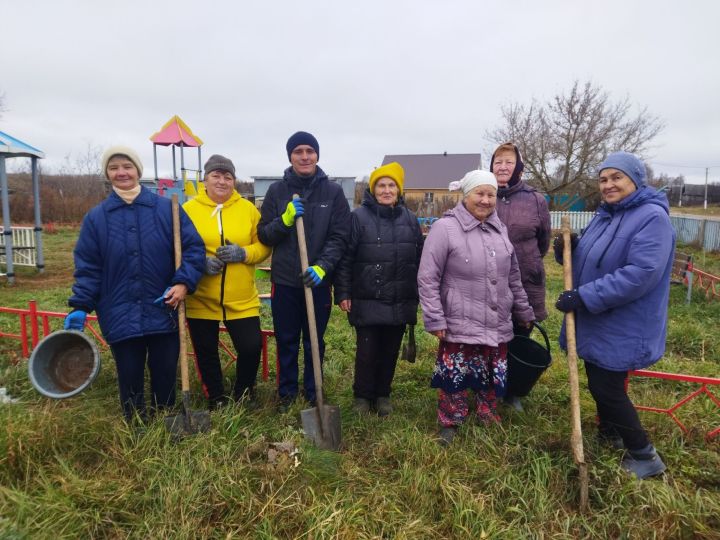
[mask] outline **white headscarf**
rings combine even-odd
[[[457,181],[451,182],[449,186],[450,191],[462,189],[464,196],[468,195],[473,189],[481,185],[489,185],[497,190],[497,182],[493,173],[485,170],[471,170],[461,180]]]

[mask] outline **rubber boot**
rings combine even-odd
[[[375,405],[377,412],[378,416],[382,417],[387,416],[392,413],[393,408],[392,407],[391,401],[389,397],[378,397],[376,400]]]
[[[439,431],[439,444],[444,447],[449,446],[452,442],[457,432],[457,426],[447,426],[445,427],[441,427]]]
[[[358,414],[365,414],[369,413],[370,409],[370,401],[367,399],[358,397],[354,399],[353,404],[353,410]]]
[[[627,472],[633,474],[639,479],[645,479],[662,474],[666,470],[666,466],[651,443],[644,448],[636,450],[628,450],[621,462],[621,467]]]

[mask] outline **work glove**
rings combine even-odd
[[[281,215],[282,220],[286,227],[290,227],[293,225],[296,218],[302,216],[304,213],[304,203],[302,199],[294,199],[288,203],[285,212]]]
[[[87,314],[84,310],[73,310],[65,317],[63,326],[65,330],[72,330],[83,331],[85,325]]]
[[[216,251],[217,258],[224,263],[232,263],[245,261],[247,255],[245,249],[227,240],[226,245],[218,247]]]
[[[205,274],[210,275],[217,275],[221,273],[225,265],[222,261],[215,257],[207,257],[206,259]]]
[[[165,303],[166,299],[165,297],[168,293],[170,291],[171,287],[167,287],[161,296],[160,296],[153,301],[153,304],[163,307],[168,307],[168,309],[172,309],[170,306]]]
[[[563,264],[564,240],[562,235],[557,235],[554,239],[553,244],[554,258],[559,264]],[[573,253],[578,245],[579,239],[577,233],[571,233],[570,237],[571,243],[571,249]]]
[[[302,275],[303,282],[306,287],[311,288],[320,285],[322,281],[326,274],[325,270],[317,264],[312,266],[308,267]]]
[[[585,305],[577,289],[563,291],[556,302],[555,307],[559,310],[566,313],[573,311]]]

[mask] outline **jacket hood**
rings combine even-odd
[[[318,181],[328,178],[325,172],[318,166],[315,175],[311,177],[302,177],[296,174],[292,166],[284,170],[283,181],[287,182],[291,188],[297,190],[299,195],[303,196],[307,196],[306,190],[312,190]]]
[[[660,206],[669,216],[669,203],[666,194],[658,191],[650,186],[644,185],[626,198],[615,204],[602,203],[599,208],[598,214],[613,214],[618,211],[625,210],[641,206],[645,204],[654,204]]]
[[[207,194],[204,190],[193,199],[199,203],[212,209],[215,209],[218,205],[218,203],[214,202]],[[239,193],[234,189],[229,199],[222,204],[224,208],[229,207],[233,205],[242,198]]]
[[[486,224],[491,226],[499,232],[503,227],[496,211],[493,211],[487,219],[482,223],[467,210],[462,201],[460,201],[455,207],[447,211],[443,215],[443,217],[454,217],[460,224],[464,232],[466,232],[476,227]]]

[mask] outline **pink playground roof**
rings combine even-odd
[[[160,131],[151,136],[150,140],[156,144],[164,146],[175,145],[181,145],[189,147],[197,147],[202,145],[203,141],[197,136],[191,130],[179,116],[175,115],[167,122],[163,126]]]

